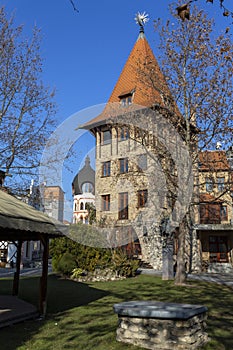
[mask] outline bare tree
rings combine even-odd
[[[195,2],[199,2],[200,5],[200,0],[190,0],[186,2],[184,2],[182,1],[176,8],[178,16],[183,20],[188,19],[190,19],[190,5]],[[230,17],[233,18],[233,11],[229,9],[229,6],[225,5],[225,4],[224,0],[206,0],[207,3],[212,3],[210,4],[218,3],[219,5],[220,10],[222,11],[222,15],[226,17]]]
[[[73,0],[69,0],[72,6],[74,11],[79,12],[79,11],[76,5],[75,6],[75,2]]]
[[[3,7],[0,10],[0,110],[0,168],[8,175],[12,175],[12,179],[23,187],[22,181],[35,176],[40,158],[40,154],[42,150],[54,124],[53,120],[55,111],[55,106],[53,100],[54,92],[45,86],[41,80],[42,70],[42,60],[40,56],[40,30],[34,29],[31,39],[24,38],[23,33],[23,26],[14,26],[14,18],[8,19]],[[10,185],[13,186],[12,180]]]
[[[233,47],[230,36],[226,33],[224,33],[215,38],[213,32],[213,20],[210,20],[205,13],[194,6],[192,11],[192,15],[189,19],[179,18],[173,6],[171,6],[172,15],[175,17],[174,22],[167,21],[165,25],[160,27],[159,33],[161,38],[160,51],[163,53],[162,58],[162,64],[163,70],[170,88],[185,122],[185,140],[193,159],[194,169],[197,169],[199,151],[207,149],[215,149],[217,142],[228,146],[232,143],[233,111],[232,107],[233,89],[232,73]],[[185,279],[184,269],[182,263],[184,259],[183,253],[184,247],[182,247],[178,255],[177,274],[176,281],[181,284]],[[182,230],[187,231],[191,230],[193,220],[190,206],[190,211],[187,215],[180,228]],[[192,139],[194,128],[197,141],[195,144]],[[197,180],[196,187],[199,185]],[[184,242],[183,238],[179,241]]]

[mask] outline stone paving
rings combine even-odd
[[[201,274],[192,274],[188,275],[188,280],[198,280],[214,283],[225,285],[233,288],[233,275],[231,274],[221,274],[203,273]]]
[[[207,282],[220,284],[228,286],[233,288],[233,274],[227,273],[229,274],[211,273],[202,273],[198,274],[188,274],[188,280],[198,280]],[[157,271],[153,269],[139,269],[139,272],[143,274],[151,275],[162,276],[162,272],[161,271]]]

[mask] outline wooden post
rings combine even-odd
[[[13,287],[12,291],[12,295],[18,295],[19,287],[19,282],[20,270],[21,258],[22,242],[20,239],[17,244],[17,250],[16,267],[16,272],[14,274]]]
[[[45,236],[41,236],[41,241],[43,245],[44,249],[43,250],[43,260],[42,271],[42,275],[40,279],[40,289],[39,306],[39,310],[40,314],[44,316],[46,314],[47,298],[47,285],[48,265],[49,245],[49,239],[47,235],[43,235]]]

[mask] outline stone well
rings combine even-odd
[[[113,305],[114,312],[118,314],[119,322],[117,332],[117,340],[119,341],[136,345],[146,349],[173,350],[188,350],[197,349],[208,341],[208,337],[206,331],[207,307],[199,305],[182,304],[158,302],[154,301],[131,301]]]

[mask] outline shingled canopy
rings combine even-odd
[[[17,248],[16,271],[14,277],[12,295],[18,295],[20,270],[21,250],[23,241],[41,241],[43,245],[43,259],[42,274],[40,282],[40,289],[39,312],[44,315],[46,308],[47,280],[48,268],[49,244],[49,239],[65,235],[68,228],[60,222],[53,219],[23,202],[8,194],[0,190],[0,241],[8,241],[16,243]]]

